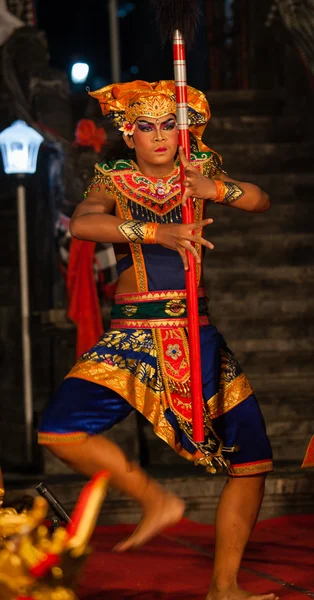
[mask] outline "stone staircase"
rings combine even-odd
[[[217,117],[218,126],[214,116],[207,130],[207,142],[223,155],[226,170],[234,179],[255,183],[268,192],[272,202],[272,209],[262,214],[251,214],[214,205],[208,205],[208,214],[216,220],[206,233],[215,245],[215,251],[206,257],[206,276],[213,320],[228,341],[229,346],[233,349],[253,384],[266,419],[268,432],[273,443],[275,462],[300,464],[308,441],[314,429],[314,373],[313,369],[314,347],[313,339],[314,323],[312,304],[314,288],[314,241],[313,224],[314,178],[312,170],[313,158],[313,143],[301,141],[302,125],[296,118],[271,115],[272,129],[268,115],[257,114],[246,117]],[[243,120],[249,124],[241,135]]]
[[[206,285],[209,297],[212,320],[225,337],[252,382],[265,417],[268,431],[274,450],[275,472],[268,477],[261,518],[300,512],[312,512],[314,505],[314,470],[300,470],[301,464],[307,444],[314,429],[313,409],[314,379],[313,363],[314,355],[313,338],[314,328],[313,303],[314,281],[313,250],[314,246],[313,217],[314,176],[312,169],[314,154],[314,142],[306,140],[301,118],[286,113],[283,102],[272,94],[249,92],[218,92],[209,94],[213,115],[205,136],[207,144],[223,155],[225,168],[234,179],[255,183],[267,191],[272,199],[272,209],[264,214],[253,214],[209,203],[207,215],[215,218],[206,235],[215,245],[215,252],[207,252],[205,259]],[[132,415],[110,432],[109,437],[118,442],[131,458],[138,460],[140,455],[144,467],[169,488],[184,497],[188,505],[187,516],[199,521],[213,522],[217,499],[225,479],[224,475],[207,476],[200,468],[196,469],[177,456],[153,434],[145,420]],[[38,480],[44,480],[70,511],[85,480],[72,474],[57,461],[44,453],[44,472],[32,477],[7,474],[8,500],[24,492],[33,493]],[[101,522],[134,522],[140,517],[138,508],[129,500],[110,490],[101,514]],[[73,360],[73,330],[59,330],[55,343],[55,386]]]

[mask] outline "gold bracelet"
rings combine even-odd
[[[216,189],[216,196],[212,199],[213,201],[218,203],[223,202],[223,201],[225,198],[227,190],[227,188],[224,182],[219,180],[213,180],[214,185],[215,183]]]
[[[158,223],[147,223],[145,224],[146,228],[145,233],[143,241],[144,244],[156,244],[156,236],[159,225]]]
[[[133,220],[129,220],[122,223],[118,226],[118,229],[127,240],[132,243],[152,244],[156,244],[156,237],[157,229],[160,225],[158,223],[144,222]]]

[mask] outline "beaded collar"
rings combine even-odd
[[[95,165],[96,171],[99,177],[104,179],[113,194],[120,197],[127,199],[139,207],[147,209],[159,217],[163,217],[181,205],[182,202],[180,182],[174,182],[179,173],[179,159],[175,162],[173,171],[169,174],[160,178],[145,176],[138,168],[137,164],[131,160],[121,159],[110,163],[99,163]],[[196,153],[190,156],[193,164],[208,176],[212,175],[212,171],[216,171],[217,166],[215,155],[209,152],[204,153]]]
[[[131,201],[151,211],[157,215],[163,216],[172,210],[181,203],[181,189],[180,182],[173,183],[179,173],[179,166],[177,161],[172,172],[164,177],[158,178],[145,176],[139,170],[135,162],[123,160],[124,161],[115,161],[113,169],[105,164],[95,166],[109,177],[113,185],[115,190]]]

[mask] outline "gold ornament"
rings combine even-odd
[[[32,600],[78,600],[73,590],[76,585],[79,573],[86,556],[90,553],[88,542],[93,531],[106,490],[108,481],[108,472],[99,472],[82,490],[70,524],[65,528],[60,526],[52,534],[43,523],[47,514],[48,506],[45,500],[40,497],[35,497],[32,509],[19,514],[12,508],[0,510],[0,600],[15,600],[19,597],[26,597]],[[78,520],[77,514],[82,515]]]
[[[173,114],[176,115],[176,101],[174,97],[158,92],[153,92],[149,95],[143,95],[139,93],[131,100],[125,111],[126,120],[132,124],[140,117],[145,117],[157,119],[161,118],[169,114]]]

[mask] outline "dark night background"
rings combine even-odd
[[[90,66],[90,75],[86,84],[93,89],[111,83],[108,8],[107,2],[103,0],[76,1],[68,0],[66,14],[64,8],[65,2],[61,0],[50,2],[43,0],[37,0],[37,11],[38,27],[44,29],[47,35],[51,57],[51,65],[69,71],[74,60],[85,60]],[[121,66],[122,81],[137,79],[153,81],[161,78],[168,79],[173,77],[171,47],[169,43],[162,49],[152,6],[148,0],[120,0],[119,7]],[[206,20],[202,19],[198,30],[198,34],[188,58],[188,64],[190,71],[191,85],[205,89],[208,87],[207,68],[208,52]]]

